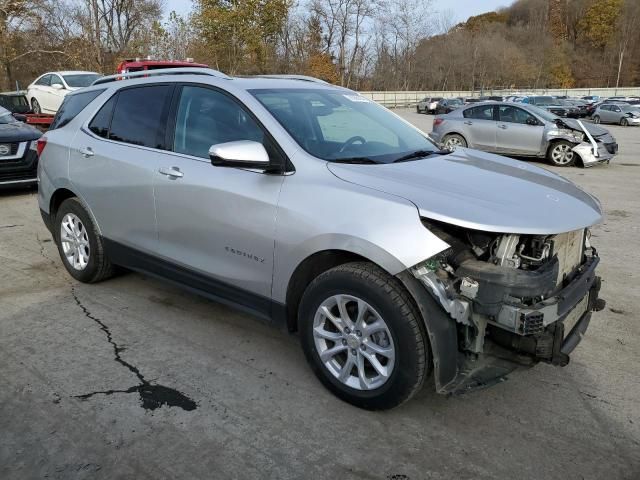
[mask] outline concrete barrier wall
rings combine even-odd
[[[360,94],[377,102],[386,106],[396,107],[407,106],[413,106],[425,97],[479,97],[481,92],[463,91],[362,91]],[[622,96],[640,96],[640,87],[623,87],[619,88],[590,88],[568,89],[545,89],[514,91],[516,90],[485,90],[482,94],[486,96],[493,95],[501,95],[506,96],[521,93],[529,93],[537,95],[564,95],[572,97],[578,97],[590,95],[596,95],[601,97]]]

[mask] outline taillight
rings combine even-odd
[[[435,127],[443,123],[444,121],[444,119],[435,117],[433,123],[433,127]]]
[[[46,146],[47,142],[47,140],[45,137],[41,137],[41,138],[37,140],[36,148],[38,156],[39,157],[41,156],[43,151]]]

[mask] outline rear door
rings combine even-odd
[[[501,153],[530,156],[539,154],[542,148],[542,142],[544,131],[544,126],[532,115],[523,109],[509,105],[500,105],[498,108],[498,119],[496,135],[497,150]]]
[[[97,220],[103,236],[119,245],[153,253],[157,248],[157,235],[153,189],[153,180],[163,157],[169,155],[163,148],[166,120],[174,85],[154,84],[121,89],[104,104],[76,135],[71,150],[70,177],[75,187],[88,204]]]
[[[32,98],[35,98],[43,109],[49,110],[48,103],[49,105],[48,91],[50,84],[52,75],[46,74],[36,81],[36,83],[32,86],[30,94]]]
[[[490,104],[472,107],[466,109],[462,112],[464,117],[462,131],[470,147],[486,151],[492,152],[496,151],[496,122],[494,118],[494,114],[495,106]]]
[[[260,312],[271,295],[275,227],[277,204],[284,176],[245,169],[213,166],[208,154],[211,145],[241,140],[262,142],[271,156],[279,154],[271,138],[253,116],[232,96],[216,88],[200,85],[184,85],[174,103],[172,137],[167,141],[174,153],[163,157],[154,174],[160,252],[162,256],[189,271],[187,282],[201,277],[206,288],[213,288],[213,292]]]

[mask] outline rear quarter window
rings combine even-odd
[[[104,89],[78,93],[65,96],[61,106],[55,116],[49,128],[51,130],[63,127],[73,120],[78,114],[98,96],[106,90]]]

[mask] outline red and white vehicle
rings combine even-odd
[[[204,64],[194,63],[192,58],[185,61],[161,60],[153,60],[149,57],[145,59],[139,59],[141,58],[123,60],[117,67],[117,73],[123,73],[121,74],[140,71],[161,69],[187,67],[195,67],[208,68],[208,65]]]

